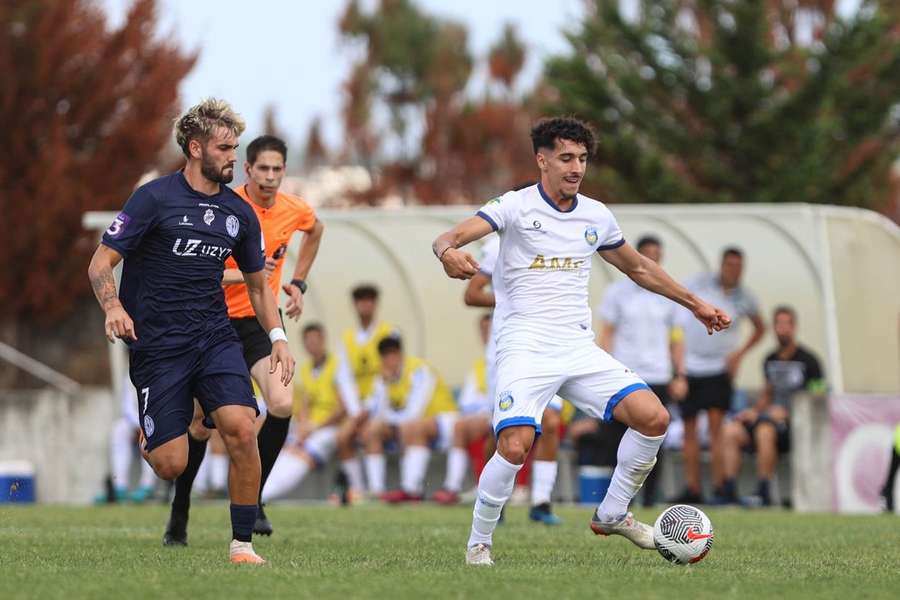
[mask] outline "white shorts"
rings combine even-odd
[[[614,407],[631,392],[650,387],[637,375],[592,342],[552,356],[535,352],[509,351],[498,355],[496,395],[494,401],[493,427],[496,435],[507,426],[531,425],[540,434],[542,414],[557,393],[591,416],[610,421]]]
[[[321,464],[327,462],[336,449],[338,426],[331,425],[317,429],[310,434],[306,439],[303,445],[305,451],[311,455],[317,463]]]
[[[487,393],[489,398],[495,398],[497,369],[496,368],[496,344],[492,335],[490,335],[485,350]],[[547,407],[561,413],[563,409],[563,398],[557,395],[554,395]],[[490,403],[490,407],[487,415],[492,416],[497,402],[495,401]]]

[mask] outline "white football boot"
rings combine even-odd
[[[491,566],[494,564],[491,557],[491,547],[484,544],[477,544],[467,549],[466,555],[466,565],[480,565]]]
[[[621,535],[642,549],[655,549],[655,544],[653,538],[653,527],[649,525],[636,520],[631,512],[626,513],[621,521],[614,523],[605,523],[600,521],[595,510],[590,525],[591,530],[597,535],[607,536],[612,535]]]

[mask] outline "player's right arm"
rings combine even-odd
[[[447,275],[452,278],[461,279],[470,279],[478,273],[479,264],[470,253],[460,250],[462,246],[477,240],[491,233],[493,229],[489,222],[482,217],[476,215],[465,220],[446,232],[437,237],[432,244],[432,249],[435,255],[441,262]]]
[[[137,339],[134,328],[134,323],[123,307],[118,297],[113,271],[115,267],[123,258],[117,251],[101,243],[95,251],[88,269],[88,275],[98,302],[105,313],[105,333],[110,342],[114,342],[115,338]]]
[[[115,338],[137,340],[133,321],[125,310],[118,297],[113,271],[116,266],[139,247],[144,237],[156,224],[158,203],[146,185],[135,190],[103,235],[101,241],[92,258],[88,270],[88,275],[99,304],[106,314],[105,323],[105,334],[112,343]]]

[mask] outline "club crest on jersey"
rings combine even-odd
[[[226,229],[228,233],[231,237],[236,237],[238,233],[239,229],[239,223],[237,218],[233,215],[229,215],[226,220]]]
[[[592,226],[588,226],[585,230],[584,236],[587,243],[592,246],[596,244],[599,238],[598,233],[596,228]]]
[[[510,391],[506,391],[501,394],[498,404],[500,411],[507,411],[511,409],[514,404],[514,400],[512,395]]]
[[[215,214],[213,213],[212,209],[207,209],[204,214],[203,219],[204,223],[209,227],[215,218]]]
[[[149,415],[145,415],[144,420],[144,432],[147,438],[150,438],[153,434],[155,430],[155,424],[153,420]]]

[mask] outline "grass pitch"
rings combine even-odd
[[[45,506],[0,508],[0,598],[19,598],[257,598],[552,598],[664,598],[900,598],[900,520],[893,516],[861,517],[795,514],[777,511],[708,510],[717,535],[709,557],[693,567],[668,565],[655,551],[640,551],[622,538],[598,538],[588,531],[589,508],[559,507],[564,524],[553,528],[528,522],[524,508],[511,508],[495,536],[494,568],[475,568],[464,566],[464,548],[470,520],[471,507],[445,508],[425,505],[396,508],[370,505],[346,509],[315,505],[273,505],[267,511],[276,528],[274,537],[255,540],[257,551],[271,562],[263,568],[227,564],[227,550],[230,533],[227,504],[194,504],[187,548],[164,548],[160,542],[168,511],[160,505],[83,508]],[[658,512],[638,512],[638,516],[651,522]]]

